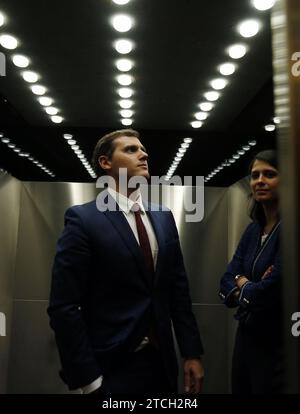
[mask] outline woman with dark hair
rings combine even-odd
[[[251,205],[249,214],[253,221],[246,229],[240,241],[236,251],[221,280],[220,297],[228,308],[238,307],[235,317],[239,322],[235,342],[232,365],[232,393],[237,394],[265,394],[282,392],[283,368],[281,326],[282,307],[281,302],[281,295],[280,232],[279,195],[279,174],[275,150],[267,150],[257,154],[249,166],[251,193]]]

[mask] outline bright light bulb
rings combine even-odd
[[[260,11],[264,11],[269,9],[273,7],[276,1],[277,0],[252,0],[252,3],[255,8]]]
[[[119,39],[119,40],[115,42],[114,46],[118,53],[123,54],[127,54],[131,52],[133,48],[133,42],[129,40],[125,39]]]
[[[277,127],[273,124],[268,124],[269,125],[265,125],[264,129],[268,132],[271,132],[275,130],[276,128]]]
[[[260,26],[258,21],[253,19],[251,19],[243,22],[238,26],[238,30],[241,36],[245,38],[249,38],[254,36],[258,33]]]
[[[233,59],[239,59],[243,57],[246,53],[247,51],[247,47],[243,44],[237,44],[233,45],[228,48],[228,52],[229,56]]]
[[[26,71],[22,73],[23,78],[26,82],[30,83],[34,83],[38,81],[39,77],[40,76],[36,73],[31,71]]]
[[[203,112],[199,112],[195,113],[195,118],[200,121],[202,121],[206,119],[207,119],[208,115],[207,113]]]
[[[38,98],[38,100],[42,106],[51,106],[53,102],[53,99],[48,97],[40,97],[42,98]]]
[[[14,37],[10,35],[4,34],[3,33],[0,37],[0,45],[5,48],[8,49],[12,50],[16,48],[17,48],[18,44],[18,40]]]
[[[12,58],[14,65],[21,68],[27,68],[30,62],[28,58],[26,56],[22,55],[14,55]]]
[[[134,102],[132,100],[124,99],[125,100],[120,100],[119,103],[120,107],[124,109],[129,109],[133,106]]]
[[[234,73],[235,71],[235,65],[231,63],[225,63],[221,65],[220,64],[219,69],[220,73],[225,76],[228,76]]]
[[[123,109],[125,110],[121,110],[120,113],[123,118],[131,118],[133,115],[133,111],[131,110]]]
[[[191,121],[191,126],[196,129],[197,128],[199,128],[204,124],[200,121],[193,121],[192,123]]]
[[[133,94],[133,90],[129,88],[121,88],[117,90],[119,91],[118,92],[119,96],[126,99],[131,97]]]
[[[62,123],[63,119],[61,116],[51,116],[51,119],[53,123]]]
[[[209,101],[215,101],[219,99],[220,95],[220,93],[215,91],[210,91],[206,93],[205,92],[204,97]]]
[[[116,61],[116,67],[117,67],[119,71],[126,72],[130,71],[131,70],[133,66],[133,62],[131,60],[127,59],[120,59]]]
[[[120,85],[125,86],[129,86],[133,81],[133,77],[129,75],[125,74],[124,74],[117,76],[117,81]]]
[[[123,118],[122,120],[121,118],[121,122],[124,126],[128,126],[132,125],[133,122],[132,119]]]
[[[130,0],[113,0],[114,3],[118,5],[124,5],[128,3],[129,3]]]
[[[5,21],[5,19],[4,15],[0,12],[0,27],[4,25]]]
[[[46,113],[50,115],[58,115],[56,114],[60,111],[57,108],[53,107],[50,106],[50,107],[45,108]]]
[[[214,106],[215,105],[210,102],[202,102],[204,103],[200,103],[199,106],[201,110],[207,112],[207,111],[211,111],[213,108]]]
[[[225,88],[228,82],[227,80],[222,78],[217,78],[219,79],[215,79],[210,82],[211,85],[213,89],[220,90]]]
[[[32,92],[36,95],[43,95],[45,94],[47,90],[44,86],[38,85],[35,85],[31,86],[31,88]]]
[[[122,33],[127,32],[131,29],[133,25],[133,21],[131,17],[127,15],[121,14],[119,15],[115,15],[112,19],[112,24],[115,30]]]

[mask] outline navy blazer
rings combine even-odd
[[[168,376],[172,382],[177,381],[177,363],[173,340],[172,329],[173,325],[182,357],[200,356],[203,351],[197,324],[192,311],[189,289],[176,226],[172,213],[168,210],[154,212],[150,205],[148,214],[154,229],[159,249],[154,280],[150,280],[139,245],[122,211],[99,211],[94,201],[86,204],[69,208],[65,215],[65,227],[62,235],[58,242],[57,251],[54,263],[49,309],[50,325],[54,329],[62,366],[61,376],[71,389],[87,385],[100,376],[104,374],[110,358],[126,356],[126,352],[133,351],[148,332],[150,312],[155,317],[158,338]]]
[[[240,241],[236,251],[224,274],[221,279],[219,295],[227,307],[239,307],[235,317],[245,326],[250,329],[259,333],[264,332],[268,335],[278,334],[280,330],[280,320],[282,312],[281,299],[281,270],[280,247],[280,224],[278,223],[273,229],[261,246],[261,237],[263,233],[263,228],[258,222],[252,222],[245,231]],[[244,275],[250,280],[242,288],[238,299],[235,299],[233,294],[237,289],[234,277],[239,274]],[[272,265],[274,266],[270,275],[266,279],[261,279],[265,271]]]

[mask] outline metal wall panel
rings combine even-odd
[[[6,333],[6,336],[0,336],[0,393],[5,393],[7,389],[7,378],[9,354],[11,339],[11,329],[12,311],[13,297],[14,277],[17,246],[18,225],[19,219],[20,195],[20,182],[8,175],[0,173],[0,227],[1,231],[0,246],[0,302],[1,322],[5,324],[2,334]]]

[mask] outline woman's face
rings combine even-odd
[[[278,194],[279,180],[279,173],[277,169],[273,167],[268,163],[264,161],[259,160],[255,160],[251,172],[251,176],[250,183],[252,192],[254,199],[258,202],[264,203],[272,201],[277,201],[279,196]]]

